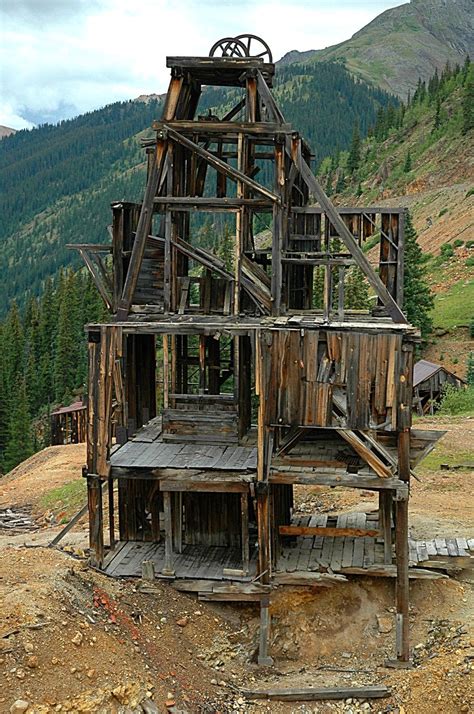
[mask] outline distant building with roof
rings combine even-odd
[[[61,406],[51,414],[51,445],[58,445],[86,442],[87,407],[82,399],[72,403],[68,406]]]
[[[414,392],[413,401],[413,408],[419,415],[428,414],[433,414],[437,405],[439,405],[445,389],[448,384],[458,389],[465,388],[466,384],[465,380],[448,370],[445,366],[422,359],[417,362],[414,366],[414,373],[413,388]]]

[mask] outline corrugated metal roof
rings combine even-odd
[[[442,365],[436,364],[422,359],[415,363],[414,368],[414,378],[413,382],[414,386],[415,386],[429,378],[442,368]]]
[[[57,410],[51,413],[53,415],[58,415],[73,412],[84,410],[86,409],[86,405],[82,401],[78,401],[68,405],[70,406],[61,407]]]

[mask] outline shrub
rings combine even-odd
[[[447,208],[443,208],[439,213],[438,216],[439,218],[446,214],[448,211],[448,209]]]
[[[465,389],[456,389],[453,385],[448,385],[445,390],[438,412],[439,414],[450,415],[458,415],[463,414],[470,415],[474,414],[474,387],[471,386]]]
[[[473,248],[474,246],[474,240],[471,240],[466,242],[466,247],[469,248]]]
[[[474,195],[474,187],[470,189],[469,189],[466,194],[465,198],[469,198],[470,196]]]
[[[474,265],[474,256],[472,256],[467,259],[465,264],[466,264],[467,267],[473,267]]]
[[[456,239],[453,243],[453,246],[456,248],[460,247],[464,245],[464,241],[460,239]]]
[[[441,246],[441,256],[444,258],[449,258],[453,256],[454,255],[454,251],[453,247],[450,243],[446,243]]]

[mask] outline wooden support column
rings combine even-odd
[[[273,666],[273,659],[268,654],[268,643],[270,635],[270,627],[271,621],[269,609],[270,602],[269,601],[269,596],[262,596],[260,603],[260,624],[259,643],[258,664],[262,666]]]
[[[409,552],[408,539],[409,535],[408,528],[408,497],[401,499],[397,497],[395,511],[396,524],[395,529],[397,574],[396,583],[396,653],[398,666],[410,666],[409,633]],[[398,444],[399,478],[408,483],[410,474],[410,433],[408,429],[398,433]]]
[[[284,212],[281,203],[273,205],[273,230],[272,253],[272,282],[271,286],[272,300],[272,315],[280,315],[282,302],[282,263],[281,258],[283,246],[284,226]],[[285,196],[285,158],[284,145],[281,141],[275,144],[275,193],[281,197]]]
[[[88,502],[89,518],[89,540],[91,551],[90,561],[91,565],[98,568],[102,567],[104,556],[103,523],[102,492],[101,481],[97,475],[87,475]]]
[[[391,490],[381,490],[379,493],[379,529],[381,532],[383,538],[384,550],[384,564],[392,564],[392,528],[391,524],[392,518],[392,512],[393,498]]]
[[[248,493],[246,492],[241,494],[241,529],[242,551],[242,569],[245,575],[247,575],[249,571],[249,562],[250,558],[249,545],[249,524],[248,501]]]
[[[173,493],[173,540],[174,550],[181,555],[183,549],[182,536],[182,529],[183,495],[181,491]]]
[[[115,519],[114,496],[114,490],[113,479],[110,475],[108,478],[108,500],[109,522],[109,535],[110,549],[113,550],[115,549]]]
[[[168,491],[164,491],[163,494],[164,516],[165,538],[165,562],[161,573],[166,576],[174,576],[175,572],[173,566],[173,543],[172,522],[171,493]]]

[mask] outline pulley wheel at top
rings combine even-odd
[[[212,57],[217,54],[223,57],[248,57],[247,49],[245,44],[236,38],[227,37],[221,39],[214,44],[209,52],[209,56]]]

